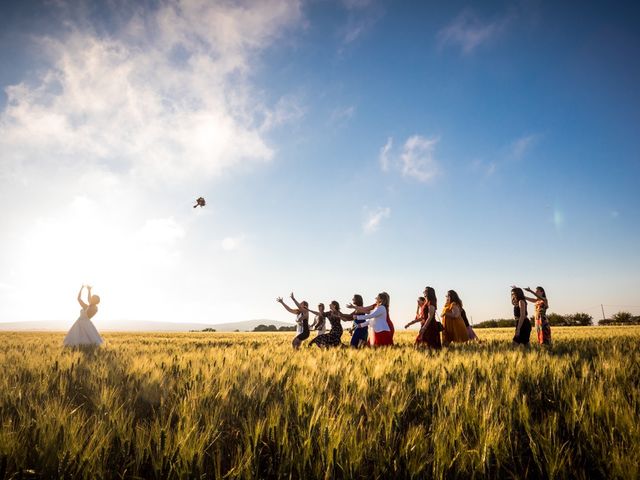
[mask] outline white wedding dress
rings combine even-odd
[[[89,318],[85,309],[81,309],[80,315],[67,334],[63,342],[64,346],[96,345],[97,346],[101,345],[104,341],[94,325]]]

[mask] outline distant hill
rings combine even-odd
[[[231,332],[236,330],[243,331],[251,331],[258,325],[292,326],[293,323],[264,319],[258,319],[238,322],[217,324],[143,321],[135,321],[115,320],[103,323],[97,320],[95,323],[99,331],[155,331],[178,332],[186,332],[194,330],[202,330],[206,328],[212,328],[219,332]],[[65,331],[72,325],[70,323],[64,327],[62,322],[42,321],[33,321],[31,322],[0,322],[0,331]]]

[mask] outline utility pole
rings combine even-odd
[[[606,320],[605,314],[603,306],[603,304],[601,304],[601,307],[603,320]]]

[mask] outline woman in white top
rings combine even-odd
[[[92,286],[87,286],[87,300],[88,304],[81,299],[81,295],[85,285],[83,285],[79,291],[77,299],[82,308],[79,317],[68,332],[63,342],[64,346],[75,346],[88,345],[99,346],[104,342],[96,328],[90,320],[97,313],[100,300],[100,296],[91,294]]]
[[[384,292],[379,294],[376,298],[375,308],[369,314],[357,315],[353,317],[357,320],[365,320],[364,322],[357,324],[356,328],[365,328],[370,326],[373,334],[371,346],[380,346],[393,345],[393,334],[388,321],[388,317],[389,295]]]

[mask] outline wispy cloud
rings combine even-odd
[[[536,144],[541,136],[537,134],[529,134],[521,137],[517,139],[512,142],[508,149],[508,158],[515,160],[519,160],[526,156]]]
[[[370,0],[343,0],[342,4],[348,12],[347,22],[338,32],[341,44],[339,53],[343,53],[345,48],[359,40],[363,36],[372,29],[383,16],[384,12],[381,6],[376,1]]]
[[[380,166],[383,172],[388,172],[391,166],[390,152],[393,146],[393,139],[389,136],[385,145],[380,149],[379,160]]]
[[[240,235],[236,236],[231,236],[227,237],[222,240],[221,245],[222,249],[226,251],[233,251],[238,249],[244,241],[245,237],[244,235]]]
[[[344,122],[350,119],[355,115],[356,111],[356,107],[352,105],[351,106],[339,107],[334,109],[331,113],[330,117],[330,121],[332,124]]]
[[[379,229],[381,222],[385,219],[390,217],[391,211],[389,207],[381,208],[383,207],[379,207],[374,210],[368,211],[363,225],[363,230],[366,234],[370,234],[375,232]]]
[[[402,151],[398,154],[394,155],[392,151],[393,147],[393,139],[390,137],[380,151],[379,158],[380,166],[382,170],[387,172],[393,169],[397,170],[405,177],[425,183],[429,182],[442,172],[434,154],[435,148],[440,139],[439,137],[433,137],[429,138],[417,134],[407,138],[402,147]]]
[[[299,108],[285,99],[269,109],[248,81],[253,58],[300,18],[300,4],[295,0],[272,0],[241,5],[212,2],[181,2],[169,0],[153,11],[138,11],[108,34],[97,34],[98,29],[75,24],[64,37],[39,39],[41,49],[49,59],[50,67],[37,76],[7,88],[8,105],[0,117],[0,148],[3,168],[38,161],[40,166],[77,163],[83,166],[99,164],[115,172],[123,172],[151,179],[181,179],[214,175],[239,163],[269,161],[274,151],[263,137],[264,126],[272,127],[299,116]]]
[[[449,24],[440,30],[437,34],[437,43],[439,48],[442,49],[448,46],[458,47],[463,54],[470,54],[480,46],[489,42],[501,35],[507,28],[514,18],[514,14],[510,12],[499,17],[491,21],[484,21],[477,16],[472,10],[466,9],[461,13]]]

